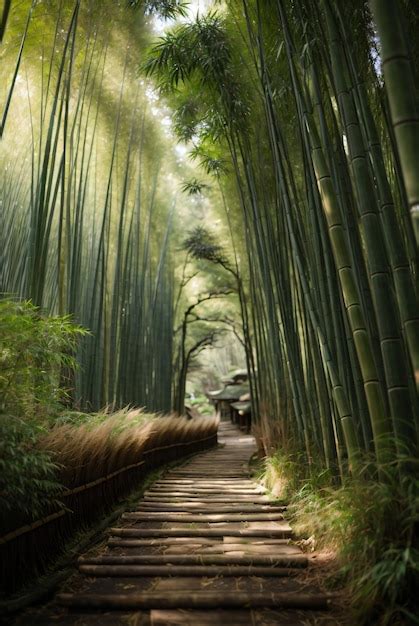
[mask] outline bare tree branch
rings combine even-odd
[[[234,292],[230,290],[223,290],[225,291],[210,292],[202,297],[198,297],[198,300],[189,306],[185,311],[182,323],[174,330],[175,334],[184,328],[191,320],[187,319],[193,314],[193,310],[198,306],[204,302],[215,299],[224,297],[233,294]]]

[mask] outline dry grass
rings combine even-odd
[[[97,415],[76,416],[78,423],[64,423],[55,425],[39,443],[43,450],[50,452],[58,466],[57,477],[64,489],[59,498],[62,504],[51,502],[49,509],[45,511],[42,521],[34,527],[24,526],[29,520],[23,520],[19,511],[11,511],[0,544],[0,585],[9,592],[18,588],[35,573],[43,573],[48,564],[80,528],[87,528],[142,482],[149,472],[165,464],[214,445],[219,420],[214,416],[190,419],[173,415],[163,416],[148,414],[140,410],[125,409],[116,413],[105,412]]]
[[[102,421],[96,420],[78,425],[65,424],[56,426],[43,438],[40,445],[52,453],[59,467],[59,480],[68,490],[107,476],[114,472],[141,461],[145,452],[149,457],[156,449],[191,442],[215,435],[218,424],[217,418],[211,417],[189,419],[172,415],[168,416],[161,416],[145,413],[140,410],[129,410],[125,409],[105,416]]]

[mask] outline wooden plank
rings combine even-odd
[[[228,489],[222,489],[216,488],[204,490],[196,488],[187,489],[183,488],[178,488],[178,490],[171,489],[159,490],[153,489],[146,492],[145,491],[144,498],[175,497],[192,497],[225,498],[233,497],[238,499],[243,499],[255,497],[260,498],[266,498],[270,497],[260,491],[252,490],[247,490],[243,491]]]
[[[277,521],[285,519],[282,513],[260,513],[243,515],[239,513],[209,514],[195,514],[180,513],[148,512],[141,513],[131,512],[122,515],[122,519],[128,520],[147,521],[159,521],[183,523],[204,522],[238,522],[261,521]]]
[[[206,545],[220,545],[224,544],[228,545],[232,544],[241,546],[244,545],[267,545],[271,546],[282,545],[289,545],[290,540],[286,538],[254,537],[221,537],[223,536],[207,537],[158,537],[157,538],[149,537],[137,539],[122,539],[108,538],[108,545],[111,547],[143,547],[185,545],[189,546]]]
[[[281,567],[306,567],[308,560],[305,554],[291,555],[243,555],[239,556],[229,555],[206,555],[186,554],[180,555],[152,554],[150,555],[105,555],[96,557],[82,558],[78,560],[79,565],[143,565],[145,564],[164,565],[231,565]]]
[[[146,501],[137,506],[136,511],[171,512],[175,513],[181,511],[190,511],[194,513],[237,513],[238,506],[234,502],[231,504],[224,504],[208,502],[203,502],[198,500],[197,502],[154,502]],[[240,503],[240,513],[281,513],[284,508],[269,504],[259,504],[250,502],[249,504]]]
[[[223,478],[229,478],[236,477],[240,479],[246,479],[249,475],[249,469],[245,470],[239,467],[230,469],[228,468],[224,469],[219,467],[215,468],[216,461],[213,462],[205,468],[195,468],[187,467],[173,470],[167,474],[167,477],[172,478],[184,477],[185,474],[194,475],[199,475],[203,479],[214,478],[218,479]]]
[[[233,614],[230,610],[203,611],[193,610],[189,611],[185,610],[180,611],[172,610],[152,610],[150,613],[151,626],[219,626],[223,625],[236,626],[248,626],[251,625],[256,626],[252,617],[250,610],[235,610]]]
[[[81,565],[78,570],[87,576],[96,577],[216,577],[220,576],[225,577],[241,577],[246,576],[269,577],[288,577],[296,575],[296,569],[251,566],[225,565],[218,566],[214,565],[172,565]]]
[[[220,489],[218,488],[203,490],[196,488],[187,489],[180,487],[176,489],[158,490],[154,489],[149,491],[144,494],[144,498],[162,498],[181,497],[198,498],[202,497],[215,498],[235,498],[239,499],[252,498],[254,497],[259,498],[269,497],[268,495],[260,491],[252,490],[243,490],[243,491],[228,489]]]
[[[249,470],[249,457],[247,453],[245,457],[237,458],[234,457],[232,461],[230,461],[226,458],[213,458],[205,459],[205,461],[201,462],[196,461],[172,470],[173,473],[187,469],[199,469],[208,471],[212,474],[218,475],[218,471],[225,472],[233,470]]]
[[[226,535],[230,537],[257,537],[284,538],[292,536],[292,529],[287,525],[281,528],[268,528],[264,529],[250,528],[233,528],[229,527],[223,528],[212,528],[208,527],[199,529],[195,528],[169,528],[153,529],[131,528],[112,528],[110,532],[116,536],[127,538],[174,537],[222,537]]]
[[[254,481],[250,479],[223,479],[215,477],[211,477],[206,476],[199,479],[197,478],[171,478],[167,477],[155,483],[156,487],[160,485],[164,486],[176,484],[194,486],[206,486],[211,487],[222,486],[229,487],[229,486],[258,488],[258,484]]]
[[[176,591],[178,592],[148,592],[128,594],[60,594],[56,596],[57,602],[65,606],[72,607],[95,609],[124,610],[159,609],[181,609],[196,608],[200,609],[233,608],[241,608],[245,607],[260,608],[328,609],[330,601],[330,596],[323,594],[318,594],[259,592],[213,592],[209,591],[193,593]]]
[[[230,536],[224,536],[222,541],[226,544],[230,544],[230,543],[238,545],[239,544],[262,545],[286,545],[290,544],[290,539],[288,538],[257,537],[253,536],[246,537]]]
[[[294,555],[301,555],[302,551],[299,547],[294,545],[280,544],[275,545],[269,544],[264,544],[254,545],[250,543],[246,544],[228,544],[220,543],[212,546],[199,544],[194,546],[192,542],[191,545],[183,544],[177,545],[165,546],[164,555],[173,554],[183,554],[187,553],[203,555],[215,555],[219,554],[229,556],[238,556],[243,555],[247,556],[255,554],[258,555],[268,555],[274,557],[278,557]]]
[[[143,543],[144,539],[134,539],[126,538],[128,539],[108,538],[108,546],[111,548],[117,548],[134,549],[143,548],[146,544]],[[195,537],[187,537],[190,543],[189,545],[195,545]],[[275,548],[275,544],[272,544],[271,548]],[[197,545],[203,545],[199,541]],[[158,545],[166,545],[160,543]],[[270,539],[267,536],[266,539]],[[271,545],[270,543],[266,545]]]
[[[249,521],[245,522],[241,521],[231,522],[199,522],[188,525],[193,528],[220,528],[223,530],[227,530],[231,528],[238,529],[254,529],[254,528],[266,530],[274,528],[275,529],[290,526],[284,521]],[[162,521],[160,526],[165,528],[184,529],[186,525],[182,522],[166,522]],[[142,525],[142,521],[138,522],[133,521],[131,525],[133,526]]]
[[[261,490],[254,486],[235,487],[234,485],[217,484],[209,485],[206,483],[201,485],[196,483],[194,484],[186,484],[175,481],[174,482],[160,487],[157,485],[153,485],[149,490],[157,495],[167,493],[173,492],[192,493],[214,495],[220,495],[220,496],[233,494],[246,496],[247,495],[269,495],[265,490]]]
[[[185,470],[182,472],[176,472],[169,475],[173,478],[187,478],[188,476],[192,477],[200,477],[204,478],[204,473],[200,470]],[[223,471],[218,473],[221,479],[222,477],[226,478],[243,478],[249,474],[245,472],[231,471]],[[212,471],[208,468],[208,473]]]
[[[186,489],[192,489],[194,488],[207,490],[215,488],[233,489],[240,490],[252,490],[267,491],[264,487],[251,480],[235,480],[226,482],[222,482],[212,479],[207,476],[205,479],[196,480],[191,482],[186,482],[183,480],[164,481],[162,480],[153,484],[150,488],[153,489],[168,489],[172,488],[174,484]]]
[[[134,545],[131,547],[146,547],[161,546],[182,545],[184,544],[188,546],[193,545],[212,545],[223,544],[223,537],[158,537],[156,538],[150,537],[139,539],[132,539],[123,540],[111,538],[108,539],[108,545],[111,547],[118,545],[121,543],[126,543],[129,548],[132,541]],[[287,542],[288,540],[277,540]],[[270,540],[273,541],[278,541],[276,540]]]
[[[190,499],[205,499],[224,502],[234,500],[238,502],[241,501],[254,501],[267,502],[272,501],[272,498],[265,494],[254,492],[249,492],[241,493],[239,492],[223,491],[215,489],[210,491],[195,491],[197,490],[185,491],[181,490],[177,491],[165,491],[161,492],[157,491],[151,491],[145,494],[144,495],[144,499],[150,500],[179,498]],[[252,500],[254,498],[257,500]]]
[[[177,481],[160,487],[154,484],[150,489],[150,492],[157,495],[167,493],[179,492],[182,493],[217,495],[223,496],[232,494],[241,496],[252,495],[268,495],[266,491],[253,486],[236,487],[233,485],[209,485],[202,486],[198,484],[188,484],[178,483]]]
[[[172,469],[169,474],[191,469],[202,469],[208,471],[212,474],[218,475],[218,471],[225,472],[234,469],[249,469],[249,457],[247,453],[239,458],[236,457],[237,451],[235,453],[231,460],[231,454],[228,458],[224,457],[218,457],[218,460],[215,456],[201,461],[190,462],[190,463]]]
[[[205,500],[205,502],[219,502],[220,504],[232,502],[242,502],[274,504],[277,506],[283,506],[282,504],[278,504],[267,496],[251,493],[242,495],[236,494],[219,494],[215,491],[213,494],[197,493],[190,492],[192,493],[173,491],[175,492],[168,492],[160,495],[153,492],[143,498],[140,502],[179,502],[188,501],[192,502],[196,501]]]
[[[153,486],[150,491],[143,495],[163,495],[167,493],[195,494],[200,495],[205,494],[209,496],[214,496],[223,497],[231,495],[244,496],[268,496],[269,494],[264,491],[253,488],[245,487],[241,490],[231,486],[221,486],[215,485],[208,487],[202,488],[198,485],[188,485],[180,484],[176,482],[166,486],[160,489]]]
[[[200,488],[214,488],[257,489],[259,485],[250,479],[218,479],[206,477],[199,478],[176,478],[171,479],[167,478],[164,482],[160,482],[153,486],[161,486],[166,488],[174,486],[178,487],[181,486],[187,488],[197,487]]]
[[[160,498],[186,498],[195,499],[206,498],[210,499],[215,498],[227,500],[234,498],[238,500],[236,501],[254,498],[265,498],[274,499],[270,495],[262,492],[246,490],[247,491],[242,491],[224,490],[216,488],[209,490],[190,489],[190,490],[180,487],[170,490],[153,490],[143,495],[146,499],[153,498],[153,499]]]
[[[172,487],[174,483],[180,485],[186,489],[190,488],[211,489],[215,487],[220,488],[232,489],[233,488],[238,490],[249,489],[265,491],[266,489],[253,480],[241,479],[230,481],[223,481],[206,476],[206,479],[198,479],[194,481],[191,481],[187,479],[171,480],[161,480],[153,484],[151,488],[159,488],[159,489]]]

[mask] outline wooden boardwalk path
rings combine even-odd
[[[284,519],[284,508],[271,503],[261,487],[249,477],[248,461],[255,450],[254,439],[242,433],[229,424],[221,423],[219,435],[220,446],[196,456],[183,465],[169,471],[148,490],[134,511],[126,511],[117,527],[109,529],[109,534],[101,545],[79,559],[79,574],[70,580],[49,606],[30,616],[30,624],[58,624],[152,626],[210,626],[227,624],[231,626],[266,626],[276,624],[317,624],[328,603],[328,598],[299,575],[307,565],[307,556],[290,540],[293,531]]]

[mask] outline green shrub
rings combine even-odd
[[[59,317],[44,316],[39,309],[27,301],[17,301],[2,299],[0,305],[0,413],[14,416],[24,419],[42,419],[53,415],[61,408],[60,403],[66,398],[67,392],[62,383],[65,372],[74,371],[75,363],[73,355],[79,339],[86,331],[72,323],[69,316]]]
[[[187,403],[198,410],[200,414],[209,416],[214,414],[214,408],[205,395],[202,394],[197,396],[193,399],[189,399]]]
[[[67,394],[63,384],[65,373],[72,372],[75,365],[73,356],[78,340],[86,331],[73,324],[69,317],[47,317],[29,302],[0,299],[0,508],[1,512],[0,525],[3,531],[9,527],[33,519],[51,510],[61,486],[56,481],[57,467],[51,455],[39,446],[39,439],[48,432],[50,426],[57,418]]]
[[[16,515],[21,519],[35,519],[50,509],[61,489],[56,480],[56,473],[57,467],[52,460],[51,455],[39,448],[37,444],[40,436],[45,433],[44,428],[11,416],[0,415],[0,509],[1,513],[0,526],[4,531],[7,518],[12,514],[14,520]]]
[[[318,488],[333,483],[333,474],[328,470],[323,469],[320,465],[313,464],[309,467],[311,476],[308,483],[307,475],[307,467],[305,454],[295,450],[292,452],[281,449],[278,449],[275,454],[264,459],[263,465],[258,473],[260,479],[263,483],[275,496],[284,500],[288,500],[305,488],[309,484],[313,490],[315,484]]]
[[[313,549],[325,549],[336,552],[336,568],[331,568],[326,581],[329,586],[344,586],[353,607],[353,621],[357,626],[419,624],[419,604],[417,596],[419,585],[419,494],[418,463],[410,459],[401,465],[395,463],[383,468],[381,480],[375,479],[375,468],[369,461],[365,463],[358,477],[349,477],[339,486],[333,485],[336,478],[328,471],[312,466],[310,470],[311,478],[307,477],[307,465],[298,453],[280,450],[275,454],[265,459],[259,478],[269,490],[279,498],[288,502],[288,515],[296,535],[306,539],[305,544]],[[410,468],[404,475],[400,468]]]
[[[292,499],[290,507],[291,520],[297,533],[310,536],[315,547],[327,547],[336,550],[338,557],[337,581],[345,584],[351,596],[357,624],[396,624],[419,623],[411,619],[418,607],[417,592],[419,585],[419,544],[418,539],[419,517],[419,480],[413,474],[400,478],[397,466],[388,469],[385,482],[362,478],[349,480],[339,488],[321,487],[308,481],[300,489]]]

